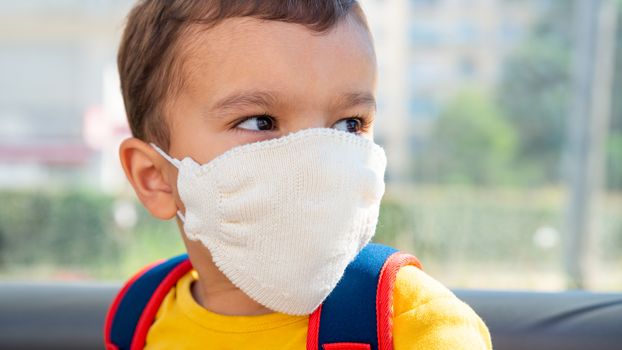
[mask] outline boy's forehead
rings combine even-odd
[[[215,26],[208,29],[201,28],[197,25],[189,30],[182,48],[183,73],[184,85],[191,92],[200,94],[215,100],[236,88],[277,90],[311,93],[323,90],[327,93],[337,90],[358,91],[373,91],[375,87],[376,71],[376,60],[371,36],[365,27],[352,17],[348,16],[326,32],[315,32],[302,25],[275,21],[260,20],[248,17],[227,19]]]
[[[288,46],[298,43],[308,47],[310,44],[320,49],[321,44],[333,48],[338,47],[362,49],[362,53],[375,57],[371,35],[365,26],[354,15],[349,15],[324,32],[318,32],[300,24],[266,20],[249,17],[236,17],[224,19],[214,26],[206,27],[200,24],[193,24],[184,38],[191,50],[211,51],[217,55],[227,54],[228,49],[235,48],[257,47],[263,45],[274,45],[278,43]],[[192,60],[192,51],[188,57]]]

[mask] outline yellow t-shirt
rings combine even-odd
[[[145,350],[194,349],[233,349],[237,350],[252,349],[269,349],[302,350],[306,349],[306,343],[308,316],[293,316],[277,313],[254,316],[223,316],[204,309],[193,299],[190,288],[193,281],[197,279],[196,271],[191,271],[179,280],[175,287],[168,293],[157,313],[155,321],[147,335]],[[430,350],[450,349],[454,350],[467,349],[492,349],[489,332],[482,320],[476,315],[474,311],[438,282],[414,266],[405,266],[397,273],[394,291],[394,317],[393,329],[395,350],[423,349]]]

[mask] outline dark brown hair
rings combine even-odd
[[[166,105],[183,86],[184,81],[178,53],[181,39],[185,34],[191,33],[187,29],[193,24],[199,24],[206,28],[212,27],[224,19],[235,17],[246,17],[300,24],[319,33],[326,32],[352,11],[357,19],[367,28],[366,18],[356,0],[140,0],[129,14],[117,57],[123,97],[129,123],[133,136],[146,141],[154,141],[167,150],[169,146],[169,133],[164,115]]]

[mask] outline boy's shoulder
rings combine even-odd
[[[408,349],[411,344],[426,344],[421,348],[432,349],[492,349],[489,331],[485,324],[472,308],[458,298],[445,286],[422,270],[412,266],[402,266],[397,274],[393,291],[393,325],[394,343],[396,349]]]
[[[393,292],[394,296],[394,309],[395,315],[405,312],[434,301],[441,299],[453,299],[457,297],[445,286],[440,282],[429,275],[422,269],[417,268],[413,266],[402,266],[399,270],[396,276]]]

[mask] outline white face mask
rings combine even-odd
[[[187,157],[180,161],[169,156],[156,146],[152,145],[163,156],[179,169],[177,185],[180,197],[185,206],[185,215],[178,213],[184,224],[184,230],[188,238],[201,241],[209,250],[216,265],[232,283],[257,302],[275,311],[295,315],[306,315],[314,311],[335,287],[346,267],[373,236],[377,223],[380,201],[385,188],[383,179],[386,165],[386,157],[383,149],[370,140],[353,134],[326,128],[300,130],[283,137],[239,146],[202,165]]]

